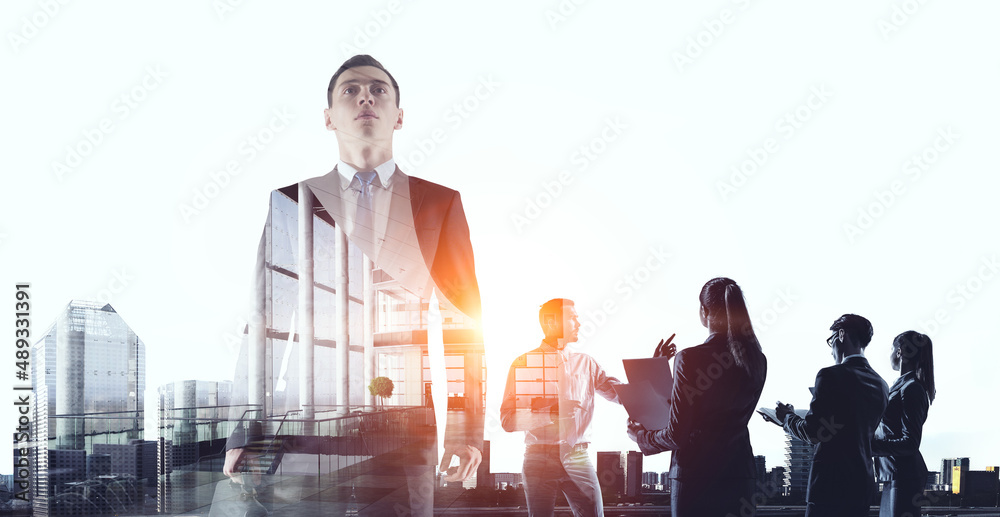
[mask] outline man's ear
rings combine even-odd
[[[396,122],[394,126],[394,129],[398,130],[402,128],[403,122],[403,116],[404,114],[402,109],[398,109],[398,116]]]
[[[333,123],[330,114],[332,108],[328,108],[323,110],[324,116],[324,124],[327,129],[331,131],[337,130]]]
[[[545,314],[543,318],[541,326],[543,330],[545,337],[549,337],[553,335],[555,330],[557,329],[559,323],[555,314]]]

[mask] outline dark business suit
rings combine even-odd
[[[872,436],[887,404],[887,385],[863,356],[847,358],[843,363],[822,369],[817,374],[809,411],[804,418],[791,413],[785,417],[784,428],[788,433],[816,446],[810,473],[807,494],[807,517],[840,517],[867,516],[870,503],[876,491],[872,463]]]
[[[442,302],[448,303],[469,317],[479,320],[481,316],[481,298],[475,271],[474,258],[469,229],[459,191],[419,178],[406,175],[397,166],[392,176],[393,204],[405,202],[412,219],[398,217],[399,212],[387,218],[385,235],[415,234],[416,247],[409,247],[387,239],[380,244],[384,248],[393,247],[392,253],[381,253],[381,249],[369,249],[369,244],[359,239],[350,241],[369,257],[385,257],[384,261],[375,260],[375,267],[386,270],[407,290],[424,298],[430,298],[429,289],[436,289],[443,297]],[[335,225],[347,228],[354,226],[345,221],[346,208],[341,197],[344,192],[340,173],[335,167],[329,174],[308,179],[303,182],[314,196],[314,210],[317,215],[332,221]],[[481,438],[474,438],[471,443],[467,437],[482,437],[483,418],[469,418],[466,423],[446,428],[445,446],[470,444],[482,450]],[[262,280],[267,261],[264,256],[267,228],[261,239],[255,275]],[[442,452],[429,447],[425,452],[423,463],[436,466]],[[400,264],[414,264],[422,261],[425,274],[419,274],[413,266],[403,275],[394,275]],[[277,189],[298,203],[298,183]]]
[[[403,229],[415,232],[419,250],[397,250],[395,255],[419,254],[430,275],[430,281],[450,304],[468,316],[478,320],[481,316],[481,303],[468,224],[459,192],[444,186],[417,177],[407,176],[396,166],[392,181],[401,179],[407,188],[393,191],[408,195],[413,227]],[[341,218],[344,210],[340,203],[341,177],[336,168],[331,173],[303,181],[317,198],[316,209],[339,225],[349,227]],[[428,286],[425,278],[395,277],[406,289],[423,296]],[[297,202],[298,183],[278,189]],[[378,250],[368,249],[362,241],[351,241],[370,257],[379,256]],[[389,218],[386,233],[394,233],[392,225],[409,224],[401,219]],[[392,264],[381,264],[376,261],[376,266],[393,274]]]
[[[373,226],[379,226],[378,238],[366,240],[348,235],[349,240],[375,262],[375,267],[386,271],[409,292],[427,299],[433,289],[440,293],[442,305],[446,303],[477,321],[481,316],[481,303],[469,230],[460,195],[457,191],[419,178],[407,176],[396,167],[387,189],[392,196],[387,212],[374,219]],[[408,446],[382,458],[398,467],[396,474],[405,474],[409,492],[409,510],[414,514],[431,514],[433,502],[434,469],[443,454],[437,449],[436,424],[409,430]],[[314,215],[347,231],[354,228],[355,205],[345,202],[346,184],[336,168],[330,173],[302,181],[313,200]],[[445,448],[470,445],[482,450],[483,418],[469,414],[464,420],[458,419],[445,429]],[[327,437],[299,437],[282,440],[282,451],[312,454],[332,454],[336,444]],[[269,244],[271,221],[269,217],[259,245],[255,271],[255,283],[266,286],[265,275],[271,261]],[[396,491],[364,509],[368,514],[379,515],[406,507],[406,491]],[[247,447],[253,439],[239,426],[227,441],[226,450]],[[299,183],[278,189],[281,193],[298,203]],[[420,377],[419,370],[407,373]],[[388,506],[384,511],[378,504]]]
[[[927,478],[927,468],[919,449],[922,433],[922,427],[926,419],[929,407],[929,398],[923,385],[918,381],[913,371],[900,376],[891,387],[887,406],[872,442],[873,453],[876,457],[875,466],[879,481],[887,483],[883,489],[880,516],[886,517],[919,516],[919,503]]]
[[[637,443],[644,454],[649,455],[668,450],[673,451],[670,470],[672,515],[676,517],[695,516],[701,517],[724,516],[728,514],[740,515],[743,505],[752,509],[755,472],[753,455],[747,424],[756,409],[765,378],[753,379],[736,363],[728,349],[727,335],[712,333],[704,344],[680,351],[675,357],[673,387],[667,428],[637,433]]]

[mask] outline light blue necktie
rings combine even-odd
[[[372,183],[376,176],[376,171],[368,171],[366,172],[357,172],[355,176],[360,184],[360,190],[358,198],[358,202],[353,234],[369,242],[374,242],[373,233],[372,194]]]

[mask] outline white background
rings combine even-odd
[[[5,2],[0,9],[3,123],[0,290],[8,295],[6,329],[14,331],[14,283],[31,282],[33,330],[39,336],[72,298],[108,299],[147,345],[147,409],[157,386],[173,380],[232,378],[236,351],[230,339],[242,330],[252,264],[271,189],[327,172],[337,160],[336,137],[321,124],[328,79],[344,59],[357,52],[373,54],[400,82],[405,127],[396,134],[396,155],[405,171],[460,190],[470,223],[484,303],[490,410],[496,412],[510,359],[538,344],[537,305],[552,297],[575,298],[589,334],[578,346],[622,377],[621,358],[649,355],[658,339],[676,331],[681,348],[701,343],[707,333],[697,322],[697,291],[709,277],[728,275],[742,284],[770,367],[761,405],[780,399],[805,409],[816,370],[832,363],[825,341],[831,321],[847,311],[867,316],[876,330],[867,356],[890,384],[896,375],[887,363],[891,338],[908,328],[928,332],[934,339],[939,392],[924,429],[922,451],[932,471],[943,457],[971,456],[973,470],[1000,463],[995,410],[1000,279],[986,264],[999,254],[996,151],[1000,63],[997,3],[892,1],[809,4],[776,1],[667,3],[590,1],[404,2],[99,2]],[[622,408],[600,401],[594,450],[629,449]],[[784,462],[782,431],[754,418],[750,427],[755,453],[766,455],[768,468]],[[520,470],[519,435],[503,435],[491,422],[495,472]],[[275,135],[266,133],[276,111],[290,114],[292,121]],[[86,154],[71,170],[58,171],[55,162],[67,163],[69,147]],[[646,458],[646,470],[666,471],[669,454]],[[0,428],[14,431],[15,414],[6,406]],[[11,472],[10,451],[1,449],[0,472]],[[922,170],[910,161],[916,154],[934,161]],[[248,138],[269,139],[250,156]],[[238,174],[219,173],[235,159]],[[13,339],[6,371],[13,377]],[[103,119],[108,130],[92,145]],[[663,264],[650,249],[671,254]],[[607,301],[618,310],[599,315]]]

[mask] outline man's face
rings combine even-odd
[[[563,307],[563,319],[562,323],[563,327],[563,341],[568,344],[568,343],[577,342],[580,325],[577,312],[574,306],[570,306],[566,307]]]
[[[347,136],[371,142],[391,140],[392,132],[402,127],[403,111],[396,107],[396,95],[387,74],[378,68],[370,66],[362,66],[348,69],[339,76],[331,94],[331,107],[323,111],[327,128],[338,132],[338,137]]]

